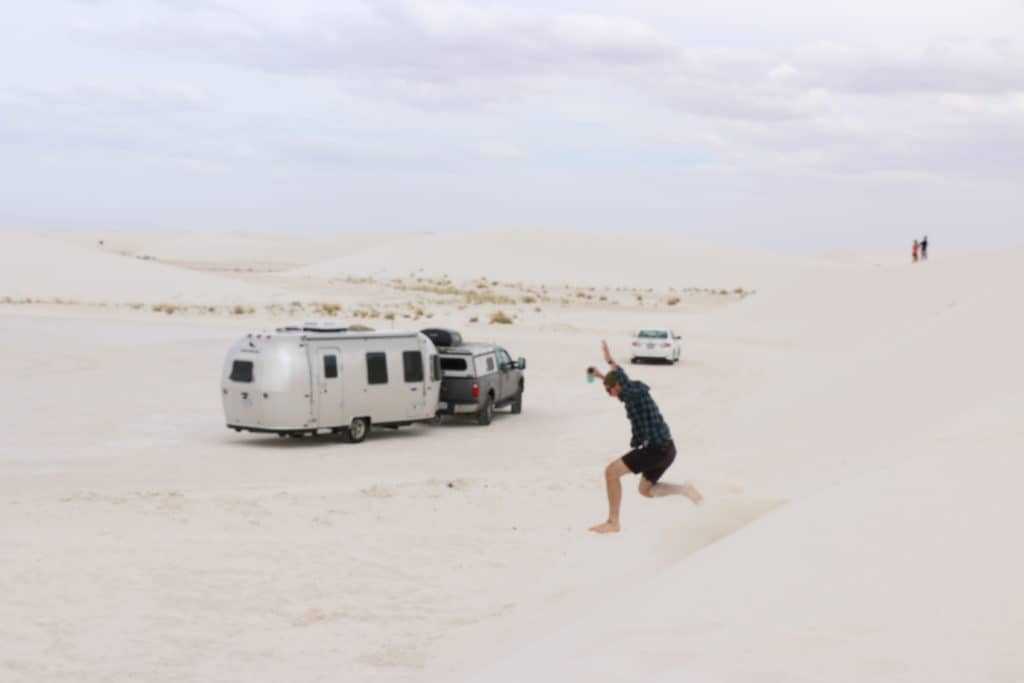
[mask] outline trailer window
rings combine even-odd
[[[431,355],[431,373],[432,381],[439,381],[441,377],[441,366],[440,357],[436,355]]]
[[[230,380],[237,382],[249,383],[253,382],[253,376],[254,364],[252,361],[234,360],[232,366],[230,376]]]
[[[368,378],[368,384],[372,385],[388,383],[388,376],[386,354],[382,352],[371,352],[366,354]]]
[[[405,351],[403,354],[404,378],[406,383],[413,383],[422,382],[424,379],[423,359],[421,351]]]
[[[468,367],[467,362],[465,358],[447,357],[440,357],[440,369],[444,370],[462,372],[467,371]]]
[[[337,357],[334,355],[325,355],[323,359],[324,361],[324,377],[328,379],[337,378],[338,376]]]

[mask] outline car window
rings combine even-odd
[[[661,330],[641,330],[637,336],[643,339],[668,339],[668,332]]]
[[[248,383],[253,382],[254,372],[254,365],[253,361],[234,360],[232,366],[230,376],[230,380],[237,382]]]
[[[440,359],[440,366],[441,370],[465,372],[469,367],[465,358],[457,357],[446,357],[442,356]]]
[[[497,352],[499,365],[504,365],[511,362],[511,358],[509,354],[503,349],[499,349]]]
[[[405,351],[403,354],[404,380],[408,383],[418,383],[424,380],[423,354],[419,351]]]
[[[486,355],[478,356],[474,359],[476,375],[481,376],[486,375],[494,372],[496,367],[494,354],[488,354]]]
[[[370,352],[366,354],[367,368],[368,384],[372,385],[388,383],[388,376],[386,354],[382,352]]]

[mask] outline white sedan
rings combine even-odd
[[[646,328],[638,331],[632,341],[630,355],[631,362],[636,363],[641,360],[660,360],[675,363],[679,361],[681,353],[681,338],[672,331],[664,328]]]

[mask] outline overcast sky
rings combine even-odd
[[[7,228],[170,228],[248,230],[644,229],[678,231],[713,241],[775,247],[871,247],[905,244],[926,231],[934,243],[981,246],[1024,243],[1024,0],[920,1],[603,0],[530,2],[259,0],[42,0],[10,5],[0,18],[0,226]]]

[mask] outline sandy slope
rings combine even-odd
[[[468,334],[497,340],[530,360],[525,415],[499,417],[489,429],[460,423],[374,435],[362,445],[237,435],[223,428],[216,382],[226,346],[257,321],[157,316],[132,311],[0,306],[5,428],[0,434],[0,593],[0,679],[20,681],[273,681],[576,680],[774,680],[1021,680],[1021,552],[1013,541],[1022,510],[1012,488],[1021,477],[1022,326],[1014,315],[1024,253],[939,258],[926,265],[808,262],[673,246],[711,280],[693,286],[758,286],[758,295],[712,309],[660,310],[656,315],[684,333],[686,360],[678,367],[636,366],[630,372],[652,386],[682,451],[670,479],[695,478],[709,498],[701,509],[677,499],[645,501],[626,488],[623,535],[598,538],[583,531],[605,514],[600,470],[629,440],[622,409],[581,378],[603,335],[621,352],[627,331],[643,324],[652,312],[585,306],[554,308],[513,327],[475,326]],[[104,297],[134,288],[229,298],[252,283],[67,247],[56,263],[82,267],[72,284]],[[614,286],[635,286],[671,276],[671,257],[614,269],[616,249],[600,245],[570,268],[573,277]],[[532,237],[538,276],[550,274],[564,239]],[[64,290],[27,270],[4,276],[34,297]],[[431,323],[464,326],[469,310],[439,306]],[[374,273],[412,255],[399,248],[375,265],[360,258]],[[338,262],[326,262],[321,272],[338,274]]]
[[[103,252],[95,248],[70,244],[63,240],[29,234],[0,232],[0,296],[40,299],[60,298],[88,302],[158,302],[228,304],[284,299],[282,292],[269,287],[245,283],[205,274],[192,272],[147,260]]]
[[[741,532],[636,584],[626,584],[575,613],[551,615],[545,638],[511,625],[505,637],[515,645],[497,663],[484,666],[471,680],[525,680],[532,677],[563,680],[631,681],[641,672],[652,680],[746,681],[751,680],[975,680],[1012,681],[1024,676],[1024,663],[1015,645],[1022,637],[1024,550],[1011,540],[1024,508],[1016,494],[1024,443],[1018,415],[1024,403],[1024,329],[1014,316],[1014,283],[1022,260],[1020,253],[851,277],[842,274],[780,297],[769,295],[726,313],[735,326],[810,318],[817,321],[816,332],[789,325],[793,354],[811,352],[811,359],[788,358],[765,372],[765,387],[735,401],[711,437],[727,452],[729,475],[790,496],[792,502]]]
[[[795,277],[805,269],[815,269],[810,260],[755,252],[720,249],[671,236],[647,233],[621,234],[599,233],[542,233],[523,231],[499,233],[444,233],[416,236],[334,259],[324,261],[293,271],[295,276],[335,277],[346,273],[385,278],[420,272],[429,275],[447,275],[456,281],[484,277],[505,281],[588,286],[609,284],[634,287],[683,288],[691,287],[752,288]]]
[[[124,253],[136,256],[149,256],[162,261],[199,267],[269,270],[301,267],[332,258],[349,257],[365,249],[404,240],[409,236],[399,233],[347,233],[331,234],[187,231],[103,231],[99,232],[56,232],[51,237],[76,245],[116,253]]]

